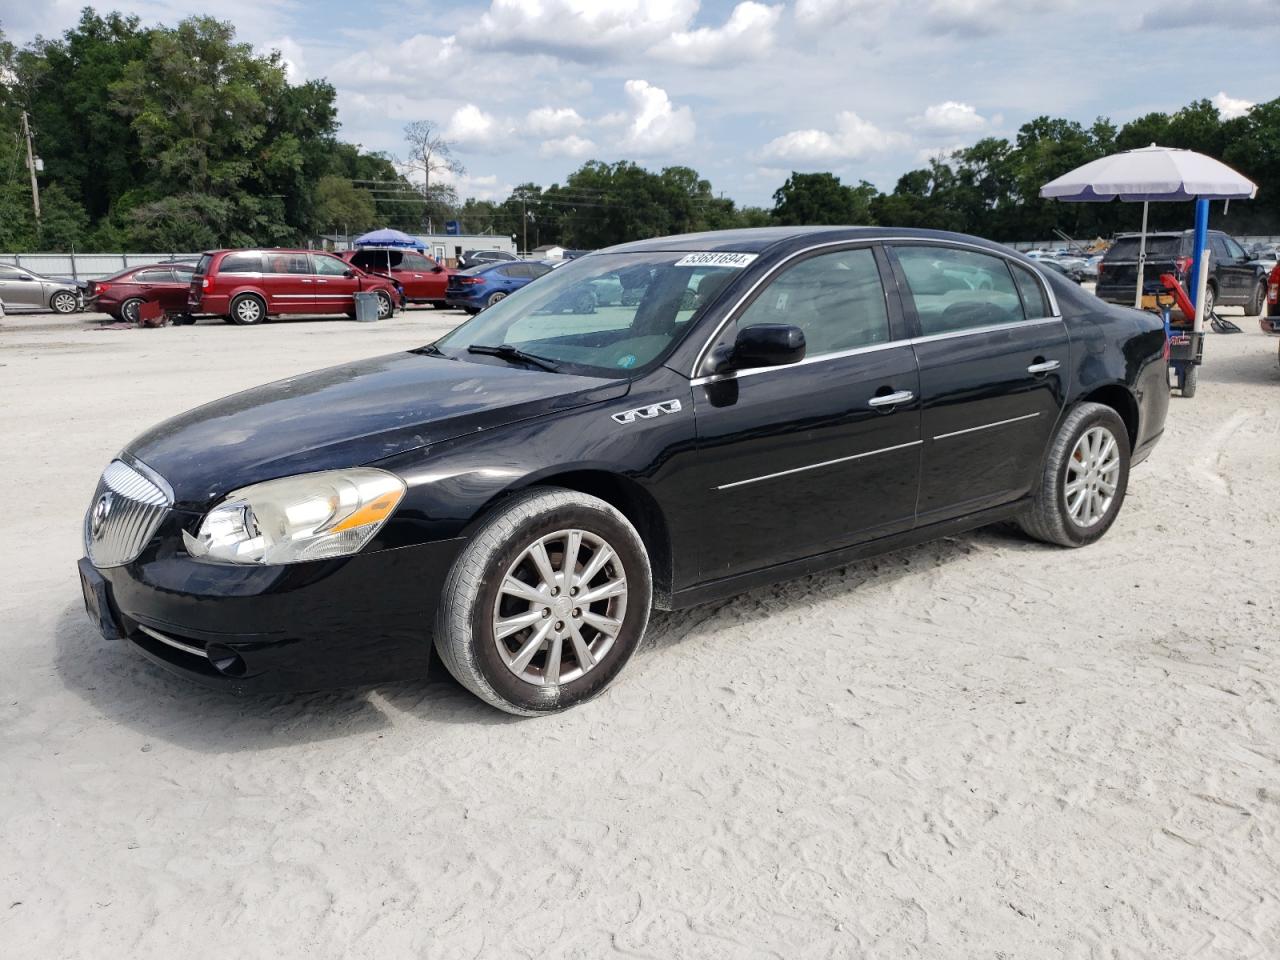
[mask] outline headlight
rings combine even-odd
[[[255,484],[233,492],[206,515],[195,538],[184,531],[184,543],[191,556],[239,564],[283,564],[345,556],[359,551],[393,512],[405,493],[405,482],[390,473],[369,467],[301,475]]]

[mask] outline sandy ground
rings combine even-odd
[[[165,415],[264,380],[425,342],[458,317],[418,310],[386,323],[297,322],[247,330],[215,323],[153,331],[94,332],[85,318],[9,317],[0,328],[0,481],[6,494],[0,532],[0,955],[7,957],[610,957],[1235,958],[1280,956],[1280,379],[1275,345],[1246,320],[1244,335],[1211,337],[1198,398],[1173,401],[1168,436],[1134,475],[1124,513],[1104,541],[1081,552],[1046,548],[993,528],[681,613],[656,616],[648,643],[608,694],[568,715],[523,722],[492,711],[448,679],[318,695],[234,700],[184,684],[96,635],[83,615],[75,572],[81,517],[101,468],[128,438]]]

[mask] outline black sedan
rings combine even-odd
[[[558,269],[424,348],[336,367],[240,393],[168,421],[133,441],[106,468],[85,520],[86,557],[80,564],[86,606],[102,630],[185,675],[237,689],[306,688],[421,676],[435,651],[457,680],[500,709],[532,716],[591,699],[614,679],[641,642],[651,608],[679,608],[995,521],[1014,520],[1032,537],[1069,548],[1087,545],[1107,532],[1124,502],[1130,467],[1150,454],[1164,427],[1169,396],[1162,325],[1157,317],[1102,302],[1006,248],[966,236],[921,230],[771,228],[662,238],[596,252]],[[640,296],[576,316],[554,306],[605,277],[638,271],[649,278]]]

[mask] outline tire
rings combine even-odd
[[[648,620],[652,599],[652,580],[647,552],[636,530],[618,510],[598,498],[553,486],[518,492],[499,504],[482,520],[445,579],[435,627],[435,646],[446,668],[463,685],[496,708],[518,715],[535,716],[560,711],[587,701],[604,690],[621,671],[641,642]],[[579,608],[554,585],[562,574],[569,531],[581,535],[575,571],[588,577],[585,583],[570,588],[600,591],[603,585],[623,583],[622,592]],[[532,555],[545,537],[541,552],[552,579],[539,574]],[[612,552],[600,570],[592,572],[592,560],[603,545]],[[494,625],[505,618],[515,630],[500,638]],[[523,593],[513,593],[505,586],[515,580],[525,585]],[[591,621],[615,627],[612,637]],[[584,660],[577,659],[579,646],[585,646]],[[552,653],[560,651],[553,669]]]
[[[1035,539],[1066,547],[1080,547],[1099,540],[1112,525],[1125,499],[1130,465],[1130,444],[1127,427],[1115,409],[1101,404],[1086,402],[1077,406],[1066,415],[1049,448],[1042,476],[1032,503],[1016,520],[1024,532]],[[1114,441],[1115,471],[1086,472],[1077,482],[1083,481],[1083,494],[1075,518],[1068,503],[1068,471],[1083,472],[1076,464],[1087,465],[1079,446],[1087,435],[1101,439],[1100,449],[1106,449],[1105,436]],[[1105,483],[1109,473],[1113,493],[1106,503]],[[1098,515],[1089,523],[1088,511],[1096,508]],[[1110,462],[1109,456],[1098,457],[1104,466]]]
[[[1198,365],[1192,364],[1188,364],[1185,370],[1180,393],[1183,398],[1191,398],[1195,396],[1198,383]]]
[[[1254,295],[1247,308],[1248,316],[1255,316],[1259,317],[1265,315],[1267,308],[1267,290],[1268,286],[1266,280],[1260,280],[1256,286]]]
[[[378,300],[378,320],[384,320],[392,316],[394,312],[394,302],[389,294],[384,291],[377,291],[375,294]]]
[[[75,294],[68,291],[58,291],[51,296],[50,301],[50,308],[56,313],[63,315],[67,315],[76,312],[79,307],[79,301]]]
[[[122,303],[120,309],[120,316],[122,320],[131,323],[137,323],[139,319],[139,310],[144,301],[140,298],[130,298]]]
[[[507,294],[501,291],[496,291],[487,298],[486,303],[486,307],[492,306],[499,302],[507,297]]]
[[[1216,290],[1213,284],[1210,283],[1206,285],[1204,310],[1203,315],[1206,323],[1212,318],[1214,308],[1216,304]]]
[[[573,313],[584,315],[595,313],[597,304],[596,298],[593,292],[588,290],[580,293],[575,297],[573,307]]]
[[[196,317],[190,314],[174,314],[171,321],[175,325],[194,325],[196,322]]]
[[[259,297],[253,294],[244,294],[237,297],[231,302],[229,315],[232,322],[238,325],[258,325],[264,322],[267,316],[265,302]]]

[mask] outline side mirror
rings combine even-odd
[[[443,267],[437,263],[432,270],[433,273],[438,273],[443,272]]]
[[[758,324],[740,329],[732,348],[718,348],[712,355],[712,373],[722,373],[734,369],[787,365],[801,361],[805,357],[806,343],[803,331],[798,326],[783,324]]]
[[[356,273],[352,270],[348,269],[349,270],[345,270],[343,276],[349,279],[356,277]]]

